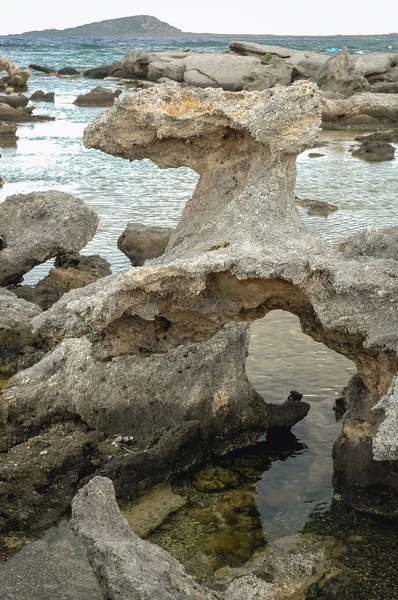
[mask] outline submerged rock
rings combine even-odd
[[[217,596],[199,585],[187,574],[182,566],[164,550],[137,537],[130,528],[127,521],[120,511],[116,501],[112,482],[107,478],[95,477],[75,496],[72,507],[72,519],[71,524],[74,531],[85,543],[90,563],[104,593],[109,600],[124,600],[131,597],[144,600],[185,600],[189,598],[193,600],[214,600]]]
[[[34,266],[62,253],[79,251],[91,240],[97,230],[98,218],[95,210],[87,206],[80,200],[62,192],[49,191],[9,196],[0,206],[0,235],[4,241],[3,248],[0,252],[0,285],[6,285],[19,283],[23,275],[29,271]]]
[[[17,129],[17,125],[10,123],[0,122],[0,147],[12,147],[16,146],[16,144],[18,137],[16,134]]]
[[[73,499],[71,527],[87,546],[89,561],[104,593],[110,600],[119,600],[132,597],[141,600],[152,598],[176,600],[192,598],[235,600],[254,600],[261,598],[272,600],[303,599],[309,586],[320,579],[326,570],[326,560],[324,548],[317,542],[302,542],[300,537],[283,538],[274,544],[273,550],[261,550],[242,568],[224,568],[216,572],[218,592],[197,584],[171,555],[157,546],[139,538],[131,531],[116,502],[112,482],[108,479],[95,477]]]
[[[296,195],[295,199],[295,203],[300,206],[307,208],[307,214],[311,216],[322,216],[326,217],[330,214],[338,210],[338,206],[324,201],[309,199],[305,198],[305,199],[298,198]]]

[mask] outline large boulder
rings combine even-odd
[[[321,90],[339,93],[346,98],[359,91],[369,91],[370,85],[364,76],[364,71],[361,65],[354,61],[346,49],[339,51],[333,56],[322,66],[314,74],[313,79],[317,84]]]
[[[95,210],[85,204],[80,200],[62,192],[50,191],[10,196],[0,205],[0,235],[3,240],[3,246],[0,252],[0,285],[7,285],[20,282],[23,275],[29,271],[32,267],[60,254],[79,251],[91,240],[96,231],[98,223],[98,217]]]
[[[77,253],[69,253],[71,254],[60,255],[56,257],[53,269],[50,270],[47,276],[35,285],[21,285],[15,286],[11,289],[17,296],[35,304],[39,305],[42,310],[47,310],[64,295],[63,294],[71,290],[86,286],[102,277],[110,275],[111,271],[108,261],[98,255],[84,256]]]
[[[54,102],[55,96],[54,92],[47,92],[47,93],[41,90],[37,90],[30,96],[29,100],[32,101]]]
[[[359,158],[363,160],[374,161],[378,161],[393,160],[395,153],[395,148],[390,143],[383,141],[363,141],[359,147],[352,152],[352,156]]]
[[[168,242],[175,228],[170,228],[155,226],[149,226],[139,223],[129,223],[118,239],[117,244],[118,248],[129,258],[133,266],[141,266],[147,260],[159,257],[165,252]]]
[[[332,99],[324,98],[322,117],[322,123],[323,129],[331,129],[374,130],[398,126],[398,95],[394,94],[368,93],[353,94],[350,98],[336,99]]]
[[[113,106],[115,100],[119,97],[123,90],[117,90],[113,91],[104,87],[98,86],[87,93],[79,95],[74,101],[74,104],[81,106]]]
[[[219,87],[228,90],[234,90],[240,83],[250,72],[261,64],[260,58],[240,56],[233,54],[205,53],[189,54],[184,60],[185,66],[185,70],[183,80],[190,85],[198,87]]]

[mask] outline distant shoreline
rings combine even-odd
[[[238,38],[242,39],[265,38],[275,38],[298,39],[314,38],[319,39],[342,38],[348,38],[352,39],[381,37],[380,38],[398,37],[398,33],[378,34],[346,34],[314,35],[309,34],[297,35],[275,34],[247,34],[231,33],[227,34],[215,33],[195,33],[191,32],[171,33],[130,34],[112,35],[66,34],[61,31],[52,31],[44,30],[41,32],[27,32],[16,34],[0,34],[0,37],[32,37],[87,38],[113,38],[130,39],[128,38],[141,39],[168,38],[170,39],[187,37],[192,38]]]

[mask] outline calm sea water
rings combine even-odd
[[[161,170],[149,160],[133,163],[83,148],[82,134],[85,127],[102,109],[76,107],[73,102],[76,95],[91,90],[99,82],[82,79],[62,79],[33,74],[29,81],[29,94],[37,89],[55,92],[55,104],[37,104],[36,113],[54,116],[56,121],[19,126],[17,147],[1,149],[0,174],[6,183],[0,193],[0,202],[12,194],[51,189],[56,189],[73,194],[97,208],[100,216],[99,231],[83,253],[99,253],[109,260],[114,271],[129,267],[129,261],[117,250],[116,240],[130,220],[167,226],[177,224],[183,208],[197,181],[197,175],[188,169]],[[300,391],[311,404],[310,415],[292,430],[304,448],[285,461],[276,461],[257,484],[257,506],[262,520],[265,539],[272,539],[293,533],[303,527],[312,511],[326,509],[331,501],[332,445],[342,426],[334,420],[333,402],[354,371],[352,363],[302,334],[296,317],[278,311],[253,324],[247,368],[249,378],[267,401],[282,402],[293,388]],[[306,151],[298,157],[296,194],[301,197],[324,200],[339,205],[339,210],[328,217],[308,217],[304,209],[299,209],[303,220],[330,244],[363,227],[398,225],[398,162],[366,163],[351,157],[349,150],[354,136],[335,133],[320,136],[328,144],[316,150],[325,156],[311,160]],[[18,37],[0,37],[0,54],[23,66],[33,62],[54,67],[72,66],[81,70],[119,60],[128,49],[160,50],[189,46],[194,51],[226,50],[229,38],[127,39],[29,38]],[[82,590],[59,596],[64,580],[60,572],[55,587],[36,579],[36,569],[27,567],[23,557],[32,556],[32,565],[44,558],[49,547],[56,556],[61,544],[66,544],[62,526],[58,533],[49,533],[36,551],[36,546],[9,562],[9,570],[3,571],[11,590],[18,591],[16,578],[11,574],[26,570],[19,583],[30,590],[30,598],[50,599],[57,589],[57,597],[81,599],[96,596]],[[261,37],[251,40],[302,49],[320,49],[346,46],[354,51],[398,51],[398,36],[376,37],[300,38]],[[37,268],[24,279],[30,283],[42,277],[48,268],[46,264]],[[43,595],[43,585],[47,585],[48,595]]]

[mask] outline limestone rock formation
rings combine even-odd
[[[0,235],[3,241],[0,253],[0,285],[7,285],[21,282],[21,277],[34,266],[60,254],[79,251],[91,240],[97,230],[98,218],[95,210],[87,206],[80,200],[62,192],[48,191],[8,197],[0,206]]]
[[[11,364],[24,352],[31,350],[35,343],[35,335],[33,334],[32,319],[40,313],[41,309],[36,305],[19,298],[6,289],[0,288],[0,365],[13,369]]]
[[[80,95],[75,99],[74,104],[81,106],[113,106],[115,100],[119,97],[123,90],[117,90],[113,91],[100,86],[98,86],[89,92],[85,94]]]
[[[379,228],[375,227],[364,229],[357,233],[350,236],[338,245],[336,249],[343,252],[348,258],[371,257],[379,259],[390,259],[398,261],[398,226],[387,228]]]
[[[189,598],[193,600],[214,600],[218,597],[195,582],[178,562],[162,549],[141,539],[132,532],[127,521],[120,511],[116,501],[112,482],[107,478],[95,477],[75,497],[72,508],[72,527],[75,532],[84,542],[87,548],[88,558],[105,596],[111,600],[124,600],[129,597],[139,600],[185,600]]]
[[[260,598],[270,600],[296,600],[304,598],[309,586],[324,574],[327,564],[324,548],[317,542],[304,542],[297,536],[283,538],[273,545],[272,549],[260,550],[244,567],[219,569],[216,573],[217,583],[217,592],[197,584],[171,555],[157,546],[141,539],[134,534],[118,507],[112,483],[109,479],[95,476],[73,499],[71,526],[76,535],[81,538],[86,546],[90,564],[105,596],[111,600],[124,600],[129,597],[138,600],[185,600],[189,598],[236,600],[256,600]]]
[[[370,89],[370,85],[364,76],[364,71],[359,64],[354,61],[346,49],[339,51],[326,62],[314,75],[313,79],[323,91],[330,91],[339,93],[344,97],[350,96],[356,92],[361,91],[366,91]]]
[[[350,98],[336,99],[332,99],[324,98],[324,102],[322,114],[322,126],[324,130],[333,129],[371,130],[384,129],[387,127],[398,127],[398,95],[394,94],[371,93],[367,92],[352,95]]]
[[[142,266],[146,260],[156,258],[162,255],[165,251],[170,238],[175,228],[170,228],[155,226],[149,226],[138,223],[129,223],[119,238],[117,244],[118,248],[129,258],[133,266]]]
[[[130,322],[126,319],[117,333],[118,337],[102,336],[92,343],[86,338],[65,340],[43,359],[29,370],[13,376],[3,394],[3,410],[11,424],[18,415],[19,425],[28,430],[38,431],[49,420],[58,421],[66,415],[77,416],[92,429],[99,430],[108,436],[131,435],[143,446],[150,446],[166,431],[179,424],[191,422],[199,424],[203,442],[197,440],[196,445],[222,447],[227,444],[236,447],[248,441],[254,442],[265,429],[271,427],[291,427],[307,414],[310,406],[303,402],[293,402],[282,405],[268,405],[250,384],[245,374],[245,358],[247,353],[246,326],[231,323],[206,342],[186,344],[168,351],[170,340],[160,353],[152,353],[150,336],[140,331],[140,322]],[[156,336],[161,339],[167,329],[167,323],[159,321]]]
[[[13,63],[6,57],[0,57],[0,72],[4,71],[8,74],[3,79],[8,87],[16,91],[23,91],[26,89],[27,85],[26,85],[31,73],[28,69],[24,70],[21,70],[20,67]]]
[[[112,273],[108,261],[98,255],[84,256],[77,253],[70,253],[57,256],[54,264],[55,268],[51,269],[46,277],[41,280],[35,285],[20,285],[12,287],[12,290],[18,297],[39,305],[42,310],[46,310],[61,298],[63,294],[71,290],[86,286],[102,277],[106,277]]]
[[[398,369],[398,305],[397,263],[390,260],[370,259],[365,262],[326,250],[313,234],[307,231],[294,206],[295,155],[314,142],[319,128],[322,103],[318,90],[307,82],[300,82],[288,88],[277,87],[265,92],[244,92],[236,94],[213,90],[182,90],[176,86],[164,86],[123,98],[115,108],[97,118],[85,131],[85,144],[131,160],[150,158],[162,168],[188,166],[199,172],[200,179],[163,256],[147,263],[144,267],[109,277],[80,290],[71,291],[49,310],[33,320],[37,329],[49,335],[79,337],[96,333],[115,344],[127,320],[137,325],[150,344],[148,354],[157,354],[188,343],[210,340],[226,322],[237,320],[251,321],[276,308],[290,311],[299,316],[303,330],[315,339],[354,360],[364,383],[364,393],[352,401],[345,419],[343,434],[335,447],[335,494],[357,508],[391,515],[398,513],[397,485],[392,475],[394,467],[372,460],[372,442],[385,414],[371,410],[388,389]],[[159,320],[170,324],[161,337],[157,335]],[[139,349],[130,346],[128,354],[139,354]]]

